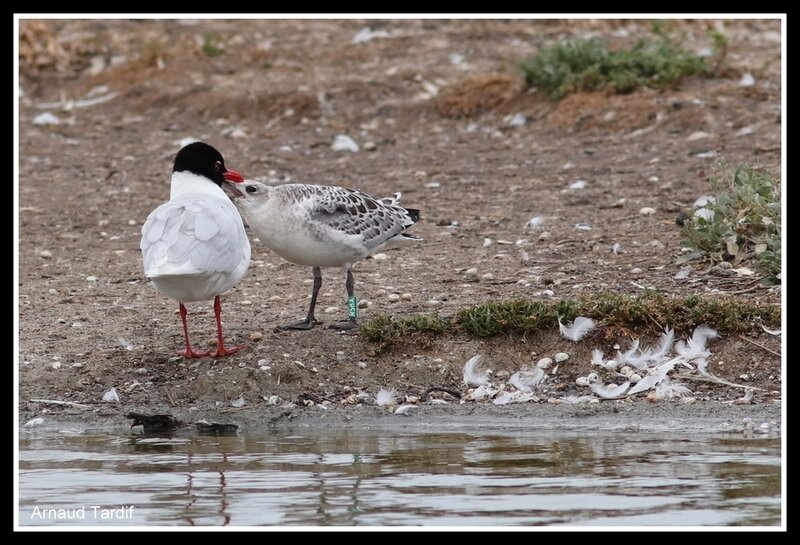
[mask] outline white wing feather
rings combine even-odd
[[[574,342],[578,342],[587,334],[595,328],[595,322],[589,318],[580,316],[575,318],[572,324],[566,326],[561,323],[561,320],[559,316],[559,328],[561,335]]]
[[[604,399],[614,399],[624,395],[630,385],[630,381],[627,381],[620,385],[610,384],[606,385],[594,383],[590,384],[590,388],[595,394]]]
[[[482,360],[482,355],[475,355],[466,362],[463,369],[463,379],[465,384],[475,386],[479,386],[488,384],[488,379],[486,376],[486,371],[479,366]]]
[[[143,254],[145,274],[150,277],[169,275],[198,275],[221,272],[232,272],[245,260],[250,260],[250,248],[240,216],[230,201],[187,195],[164,203],[150,214],[142,228],[142,238],[140,246]]]

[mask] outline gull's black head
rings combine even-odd
[[[241,182],[243,179],[239,173],[226,168],[223,156],[214,147],[202,142],[195,142],[182,148],[175,157],[173,172],[182,172],[187,171],[197,175],[203,176],[211,180],[220,187],[225,179]]]

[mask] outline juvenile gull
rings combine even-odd
[[[318,323],[314,316],[317,297],[322,284],[321,267],[345,267],[347,275],[346,284],[349,316],[347,321],[331,326],[338,329],[349,329],[355,327],[358,314],[358,305],[354,290],[353,263],[370,255],[392,242],[420,239],[403,232],[419,219],[419,210],[405,208],[400,205],[400,192],[388,199],[376,199],[360,191],[340,187],[303,184],[288,184],[271,186],[255,181],[248,180],[243,183],[228,183],[224,184],[245,220],[258,238],[281,257],[293,263],[312,267],[313,277],[312,295],[307,317],[302,321],[286,326],[286,329],[308,330]]]
[[[213,298],[218,338],[217,350],[211,356],[218,357],[237,352],[242,346],[225,347],[223,341],[220,296],[239,282],[249,266],[251,251],[241,218],[221,187],[224,181],[243,182],[242,174],[226,168],[221,154],[209,144],[196,142],[181,148],[175,159],[171,182],[170,199],[151,212],[142,228],[141,248],[145,273],[158,291],[178,300],[186,347],[177,353],[187,358],[205,357],[210,353],[192,348],[188,332],[185,303]]]

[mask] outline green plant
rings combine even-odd
[[[450,318],[443,318],[436,314],[415,315],[403,318],[380,316],[361,325],[361,334],[384,349],[396,343],[412,342],[446,333],[464,333],[476,337],[486,337],[501,334],[522,334],[558,328],[558,318],[567,323],[579,315],[594,318],[603,328],[633,329],[645,333],[658,333],[664,327],[669,326],[680,332],[687,332],[700,325],[708,325],[715,328],[721,333],[740,333],[760,330],[760,324],[772,327],[780,326],[781,319],[781,306],[724,298],[701,297],[696,295],[673,296],[654,290],[648,290],[636,295],[628,295],[611,291],[585,292],[575,299],[547,302],[520,298],[486,302],[463,308]]]
[[[578,39],[557,43],[543,50],[527,61],[521,62],[519,66],[524,75],[528,85],[542,88],[554,99],[560,98],[569,93],[608,88],[618,93],[628,93],[640,86],[660,87],[676,83],[685,77],[695,75],[711,76],[712,71],[705,59],[677,45],[660,21],[654,22],[653,31],[658,41],[641,40],[631,48],[612,51],[597,39]],[[717,48],[728,45],[724,36],[718,33],[712,37]]]
[[[201,47],[202,52],[209,57],[213,57],[221,55],[224,51],[224,49],[215,43],[214,37],[210,34],[205,34],[203,37],[203,41]]]
[[[780,178],[772,175],[768,171],[745,164],[740,164],[732,169],[720,163],[709,180],[716,197],[704,207],[709,211],[704,215],[693,214],[684,224],[683,233],[686,237],[685,244],[697,250],[687,258],[706,256],[715,262],[729,261],[735,264],[752,261],[757,268],[771,279],[775,279],[781,270],[781,189]]]

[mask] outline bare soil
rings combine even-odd
[[[423,219],[411,230],[426,241],[387,252],[384,260],[369,259],[355,265],[356,292],[367,305],[360,319],[434,311],[447,315],[475,302],[518,296],[548,299],[569,298],[587,289],[609,289],[634,294],[649,286],[671,293],[781,303],[778,290],[761,287],[756,276],[719,276],[705,263],[694,263],[688,279],[675,279],[682,240],[674,217],[710,190],[706,181],[716,159],[752,163],[779,172],[781,154],[780,21],[676,21],[676,30],[695,51],[711,45],[706,29],[722,24],[730,44],[721,78],[687,80],[668,90],[643,89],[627,95],[575,94],[557,102],[527,91],[515,64],[556,39],[596,35],[625,46],[650,33],[645,21],[74,21],[22,21],[20,50],[19,279],[19,407],[24,419],[46,407],[30,399],[97,402],[110,387],[118,389],[121,406],[219,411],[241,396],[247,409],[265,409],[270,396],[299,405],[352,403],[354,394],[393,386],[403,395],[418,396],[433,386],[465,392],[460,373],[467,358],[481,352],[496,376],[562,351],[570,355],[543,389],[541,400],[581,391],[574,379],[587,373],[593,347],[611,353],[638,333],[609,337],[601,331],[575,345],[553,333],[481,339],[450,335],[424,345],[404,343],[383,353],[356,333],[344,334],[322,326],[307,332],[277,330],[277,326],[303,318],[310,296],[311,270],[285,262],[255,242],[252,267],[243,281],[222,298],[226,339],[250,345],[247,350],[223,359],[174,360],[183,339],[175,302],[155,292],[143,275],[139,250],[140,228],[149,212],[168,197],[171,162],[183,137],[203,139],[220,149],[229,165],[251,178],[349,186],[382,197],[401,190],[405,204],[422,210]],[[711,343],[710,370],[724,379],[756,388],[755,404],[780,402],[781,378],[780,341],[769,334],[727,337]],[[343,272],[326,269],[317,316],[331,323],[347,316]],[[195,345],[215,337],[210,302],[190,305],[190,327]],[[689,384],[698,400],[729,401],[742,396],[742,389],[693,382]],[[118,94],[106,102],[84,107],[80,101],[101,84]],[[358,153],[332,151],[335,134],[348,134],[362,146]],[[351,40],[365,25],[389,34],[361,44]],[[47,110],[61,119],[58,125],[34,125],[34,118]],[[529,117],[525,126],[510,127],[507,119],[518,112]],[[524,228],[534,215],[546,218],[542,230]],[[756,77],[752,87],[738,85],[745,72]],[[582,191],[568,188],[577,179],[588,182]],[[411,294],[392,303],[389,294]]]

